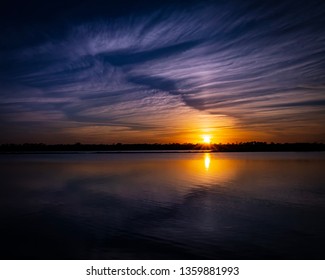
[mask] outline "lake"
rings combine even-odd
[[[325,259],[325,153],[312,153],[123,153],[91,154],[16,154],[0,155],[0,209],[1,259]]]

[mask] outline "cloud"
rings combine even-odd
[[[249,2],[236,5],[232,1],[226,4],[204,3],[189,9],[172,8],[159,9],[149,14],[132,14],[111,19],[95,18],[84,23],[70,21],[62,35],[54,38],[44,36],[40,42],[28,44],[28,39],[17,48],[0,50],[0,71],[1,119],[5,127],[23,121],[38,122],[40,131],[51,121],[58,121],[53,129],[58,131],[64,127],[106,127],[114,132],[114,127],[121,127],[125,130],[145,133],[154,141],[158,141],[163,129],[169,129],[171,134],[177,135],[186,128],[189,133],[196,130],[229,127],[235,130],[245,127],[263,131],[267,128],[269,136],[276,135],[279,130],[285,130],[295,123],[308,127],[310,123],[317,124],[317,136],[325,134],[324,122],[325,58],[324,3],[317,6],[300,2],[293,6],[292,2],[257,4]]]

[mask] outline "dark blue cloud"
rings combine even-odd
[[[155,89],[163,91],[166,91],[172,94],[173,93],[178,93],[178,88],[173,79],[171,79],[160,77],[143,76],[139,75],[140,76],[130,76],[128,79],[129,82],[136,84],[147,86],[148,88]]]
[[[165,59],[172,56],[183,52],[196,46],[200,44],[200,41],[195,41],[185,42],[169,46],[146,51],[140,51],[130,52],[130,50],[126,51],[100,54],[99,57],[105,61],[115,66],[135,65],[147,62],[153,60]]]
[[[50,128],[53,135],[57,134],[77,137],[96,131],[96,137],[110,141],[107,135],[117,133],[123,138],[140,139],[145,130],[147,139],[159,141],[163,136],[172,139],[173,135],[196,133],[194,126],[199,130],[215,131],[222,128],[243,129],[266,135],[271,139],[284,139],[282,132],[288,131],[299,140],[302,135],[293,127],[314,127],[306,140],[325,141],[325,4],[321,1],[240,1],[166,2],[130,1],[115,2],[99,1],[78,3],[73,1],[44,4],[36,1],[18,12],[10,2],[4,8],[9,12],[1,18],[2,27],[0,34],[4,39],[0,44],[0,113],[2,130],[18,138],[19,127],[34,124],[32,133],[37,134]],[[12,127],[16,127],[18,132],[12,133]]]

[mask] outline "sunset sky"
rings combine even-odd
[[[204,136],[210,136],[212,142],[219,143],[247,141],[288,142],[325,142],[325,1],[143,1],[102,1],[98,0],[72,1],[14,1],[2,1],[0,12],[0,143],[42,142],[47,143],[137,143],[202,142]]]

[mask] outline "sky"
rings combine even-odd
[[[210,136],[213,143],[256,141],[277,142],[325,142],[325,2],[313,0],[305,1],[231,1],[124,1],[92,0],[22,1],[13,0],[1,2],[0,19],[0,143],[118,143],[141,143],[202,142],[203,136]]]

